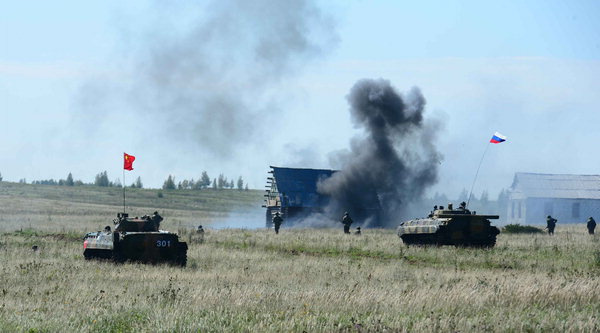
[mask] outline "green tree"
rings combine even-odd
[[[225,188],[226,184],[227,186],[228,184],[227,178],[222,174],[219,174],[219,176],[217,182],[217,187],[218,189],[222,189]]]
[[[210,178],[205,170],[204,172],[203,170],[200,181],[199,182],[202,188],[207,188],[210,186],[211,182]]]
[[[248,191],[249,190],[247,182],[245,186],[245,191]]]
[[[212,183],[212,187],[213,189],[217,189],[218,187],[217,183],[217,179],[215,178],[214,178]]]
[[[74,182],[72,174],[73,173],[69,173],[65,182],[65,185],[68,186],[74,186]]]
[[[95,176],[95,178],[94,185],[99,186],[106,187],[110,186],[110,183],[108,179],[107,173],[108,172],[104,171]]]
[[[243,176],[240,176],[237,181],[237,189],[241,191],[242,189],[243,191],[243,187],[244,183],[242,177]]]
[[[193,180],[193,178],[190,182],[190,188],[194,190],[200,190],[207,187],[208,186],[204,186],[201,179],[199,179],[196,181]],[[209,179],[208,185],[212,184],[211,183]]]
[[[173,176],[169,175],[167,179],[164,183],[162,187],[163,189],[168,190],[172,190],[176,188],[175,181]]]
[[[201,179],[197,180],[192,183],[190,183],[190,188],[194,190],[203,190],[201,189],[208,187],[204,185]],[[211,183],[209,179],[208,185],[212,184]]]
[[[138,176],[135,182],[135,187],[138,188],[143,188],[143,184],[140,177]]]
[[[3,179],[1,173],[0,174],[0,181],[4,180]]]
[[[38,180],[32,181],[32,184],[47,185],[57,185],[61,184],[59,180],[59,183],[52,179],[47,179],[49,180]],[[63,182],[62,184],[64,184],[64,179]]]

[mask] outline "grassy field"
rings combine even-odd
[[[494,249],[472,249],[449,247],[405,247],[392,230],[366,230],[362,236],[345,235],[338,229],[289,229],[284,226],[279,236],[266,229],[208,229],[203,243],[189,228],[180,227],[181,238],[189,242],[188,266],[184,268],[127,263],[116,265],[106,261],[83,261],[81,237],[86,227],[76,228],[60,219],[49,227],[44,225],[44,214],[37,216],[46,200],[65,203],[64,209],[71,207],[72,201],[33,195],[21,187],[32,206],[22,211],[31,219],[31,228],[6,228],[0,235],[0,331],[54,332],[77,331],[107,332],[148,331],[237,331],[258,332],[269,331],[324,332],[419,331],[470,332],[493,331],[573,331],[596,332],[600,330],[600,237],[587,235],[583,225],[558,226],[555,235],[501,234]],[[94,202],[93,193],[86,199],[78,198],[88,210],[83,216],[79,210],[54,212],[68,220],[73,213],[73,220],[100,219],[109,209]],[[20,197],[8,192],[1,197],[1,204],[13,204]],[[194,215],[203,209],[186,210],[182,202],[179,210],[164,209],[169,212]],[[139,208],[143,210],[154,206],[139,199]],[[3,206],[2,210],[17,218],[21,215]],[[3,217],[2,223],[19,224]],[[39,245],[39,252],[31,251],[33,245]],[[217,212],[207,208],[207,217]],[[81,222],[85,226],[95,226],[93,222]]]
[[[111,188],[92,186],[79,186],[75,187],[40,185],[0,182],[0,232],[13,231],[25,228],[49,231],[74,231],[81,232],[99,229],[110,223],[117,213],[123,211],[123,192],[121,188]],[[200,191],[184,190],[126,189],[126,207],[131,216],[141,216],[157,210],[165,217],[165,228],[176,230],[183,228],[191,228],[200,224],[208,225],[233,219],[244,221],[248,224],[257,223],[257,218],[264,226],[264,212],[260,207],[263,200],[263,191],[214,190],[210,189]]]

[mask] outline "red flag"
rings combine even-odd
[[[126,153],[124,153],[124,169],[129,171],[133,170],[133,163],[135,160],[135,156],[131,155],[129,155]]]

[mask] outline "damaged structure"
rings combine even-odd
[[[265,198],[263,206],[266,210],[266,226],[270,227],[273,215],[278,211],[286,223],[292,225],[303,219],[315,214],[321,214],[333,220],[339,220],[345,211],[349,212],[353,219],[356,226],[365,225],[365,221],[369,221],[369,226],[374,227],[381,226],[379,219],[380,206],[376,191],[374,190],[364,192],[364,199],[359,206],[351,207],[338,207],[334,198],[319,192],[319,183],[339,171],[324,169],[292,168],[270,166],[271,170],[267,181]]]
[[[583,223],[591,216],[597,219],[600,215],[600,175],[547,174],[531,173],[516,173],[511,188],[509,189],[507,219],[507,223],[532,224],[544,224],[548,215],[558,219],[559,223]]]

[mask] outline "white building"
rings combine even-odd
[[[596,220],[600,220],[600,175],[539,174],[535,173],[516,173],[511,188],[509,189],[507,219],[507,223],[532,224],[544,224],[548,215],[558,219],[558,223],[582,223],[587,221],[588,217],[593,216]]]

